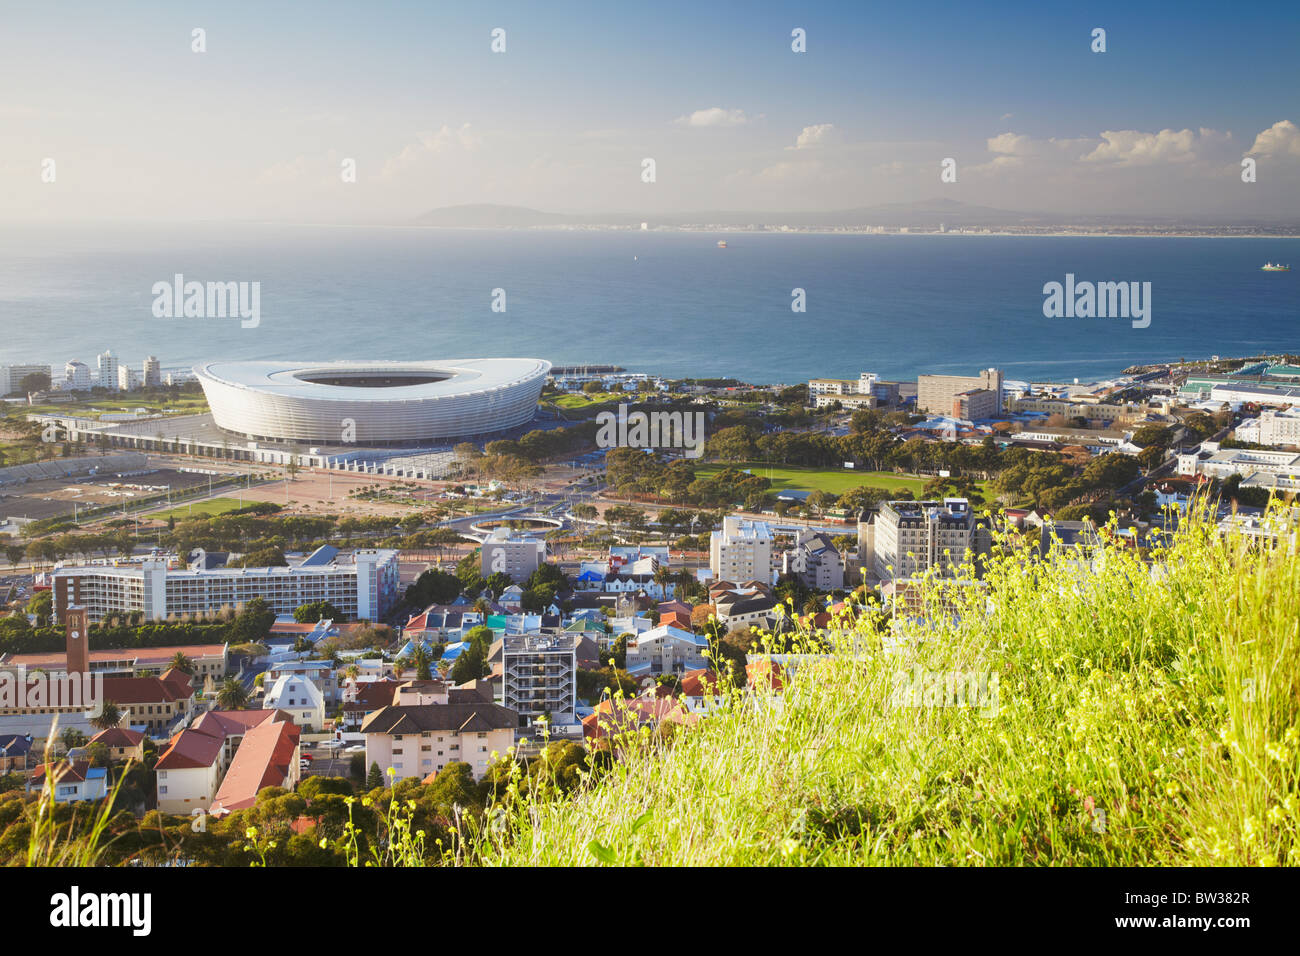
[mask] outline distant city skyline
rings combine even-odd
[[[277,9],[238,0],[207,10],[147,1],[120,8],[81,3],[9,9],[0,21],[0,216],[12,221],[249,219],[345,223],[408,221],[431,209],[470,202],[516,205],[561,213],[826,210],[943,198],[1004,209],[1121,215],[1300,216],[1299,8],[1277,1],[1232,10],[1184,4],[1172,18],[1168,9],[1099,3],[1082,15],[1025,4],[934,10],[823,3],[808,9],[765,3],[713,7],[672,2],[612,8],[512,3],[449,10],[388,3]],[[939,181],[944,158],[956,160],[956,183]],[[1257,182],[1241,182],[1241,160],[1257,162]],[[1106,30],[1106,52],[1092,53],[1094,28]],[[796,27],[806,33],[806,53],[791,50]],[[645,158],[655,160],[655,182],[641,181]],[[493,29],[504,30],[504,52],[492,52]],[[356,182],[342,181],[346,160],[355,160]],[[206,51],[194,53],[196,27]],[[55,181],[42,181],[50,159]]]

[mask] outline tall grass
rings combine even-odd
[[[1186,519],[1166,549],[1145,556],[1111,541],[1092,557],[1056,546],[1041,560],[1004,542],[978,589],[928,583],[929,607],[951,602],[956,615],[932,614],[882,631],[873,611],[840,622],[837,651],[801,664],[778,697],[761,691],[735,692],[729,705],[662,747],[647,739],[577,797],[521,792],[505,803],[501,826],[465,833],[461,859],[492,865],[584,865],[598,862],[657,865],[876,864],[903,865],[1296,865],[1300,760],[1296,728],[1300,694],[1300,565],[1291,518],[1279,549],[1260,551],[1239,534],[1222,538],[1203,512]],[[898,683],[919,666],[923,672],[996,674],[997,710],[899,698]]]

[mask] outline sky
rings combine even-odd
[[[811,211],[944,198],[1014,210],[1122,215],[1300,216],[1300,5],[1292,1],[1245,4],[1105,4],[733,3],[399,2],[98,2],[0,3],[0,221],[133,220],[262,220],[308,222],[404,222],[432,208],[467,203],[522,205],[553,212]],[[1255,159],[1256,182],[1241,182],[1244,158]],[[941,163],[955,160],[956,182],[941,182]],[[1092,52],[1096,28],[1105,30],[1105,52]],[[804,30],[806,51],[792,50],[795,29]],[[492,51],[494,29],[504,31],[504,52]],[[642,181],[646,158],[654,160],[654,182]]]

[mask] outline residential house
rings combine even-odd
[[[143,762],[145,734],[124,727],[113,727],[101,731],[89,739],[90,744],[101,744],[108,748],[112,760],[121,762],[130,761]]]
[[[637,636],[628,642],[626,658],[626,671],[635,676],[669,674],[682,674],[688,671],[707,668],[708,664],[704,655],[708,647],[707,638],[682,629],[666,625],[661,625]]]
[[[307,729],[319,731],[325,727],[325,701],[320,691],[312,681],[301,675],[286,673],[276,679],[266,691],[263,701],[263,708],[271,710],[282,710],[290,715],[295,722]]]
[[[70,761],[66,760],[48,764],[42,764],[33,771],[29,780],[29,790],[39,787],[42,794],[47,794],[53,784],[53,799],[60,803],[99,800],[107,795],[107,768],[92,768],[88,760],[81,759]]]
[[[189,727],[174,736],[156,763],[158,809],[166,813],[190,815],[196,809],[208,810],[217,795],[223,776],[250,730],[268,722],[291,722],[290,714],[272,710],[246,710],[242,711],[211,711],[203,714]]]

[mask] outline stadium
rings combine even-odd
[[[300,365],[264,361],[207,363],[193,367],[219,429],[258,441],[325,444],[401,445],[486,434],[513,428],[532,420],[551,363],[540,359],[494,358],[421,362],[340,362]]]

